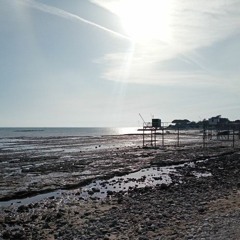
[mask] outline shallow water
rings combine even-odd
[[[186,164],[176,165],[178,166],[157,167],[153,167],[145,168],[139,171],[135,172],[119,177],[114,177],[108,180],[97,180],[81,188],[78,188],[74,190],[57,190],[52,192],[41,194],[31,197],[26,198],[0,202],[0,207],[16,206],[25,205],[38,202],[45,199],[52,198],[63,198],[66,200],[73,198],[85,199],[86,200],[90,198],[93,199],[101,199],[105,198],[113,192],[126,192],[135,188],[154,187],[158,185],[164,184],[168,185],[172,183],[171,175],[182,176],[178,173],[177,168],[186,166]],[[194,170],[192,174],[198,178],[202,177],[206,177],[213,176],[208,172],[204,173],[200,173]],[[192,163],[187,164],[192,167],[195,165]],[[181,183],[181,180],[178,182]]]
[[[98,180],[90,184],[82,189],[80,196],[84,198],[90,198],[88,197],[99,198],[105,198],[109,192],[113,191],[114,192],[126,191],[130,190],[134,188],[143,188],[147,186],[153,187],[157,185],[165,184],[169,185],[172,181],[169,173],[176,173],[176,170],[172,167],[163,167],[159,168],[153,167],[149,167],[151,168],[146,168],[136,172],[132,173],[119,177],[114,177],[107,181],[102,180]]]
[[[68,127],[70,128],[0,128],[0,138],[6,138],[27,137],[51,137],[82,136],[93,136],[112,135],[129,134],[133,134],[140,133],[137,131],[138,127],[125,127],[115,128],[99,127],[101,128],[93,127],[95,128],[87,127],[83,128],[79,127],[74,128]]]
[[[21,199],[17,199],[8,201],[0,201],[0,207],[7,207],[12,205],[14,206],[27,205],[29,204],[38,202],[45,199],[53,197],[55,198],[61,196],[62,191],[61,190],[57,190],[57,191],[41,194],[31,197],[29,197]]]
[[[109,191],[119,192],[120,190],[125,192],[133,188],[142,188],[148,186],[155,186],[162,183],[169,184],[172,182],[169,174],[177,171],[172,167],[164,167],[160,168],[152,167],[150,168],[146,168],[136,172],[128,174],[124,176],[118,177],[114,177],[108,180],[97,180],[86,186],[81,189],[69,190],[59,190],[52,192],[48,193],[40,194],[36,196],[27,198],[0,202],[0,206],[6,207],[12,205],[18,206],[19,205],[24,205],[37,202],[44,199],[51,197],[61,197],[62,194],[67,195],[76,195],[80,197],[85,199],[92,198],[105,198]]]
[[[13,134],[22,134],[25,136],[17,137],[18,136],[5,138],[0,135],[0,194],[1,198],[8,196],[15,196],[20,190],[27,193],[33,191],[40,191],[44,189],[58,189],[66,185],[73,185],[81,182],[85,180],[114,174],[116,172],[129,172],[137,170],[145,166],[155,156],[157,151],[162,151],[163,148],[142,150],[142,136],[138,134],[136,135],[103,135],[99,136],[100,130],[96,132],[94,136],[70,136],[74,129],[47,129],[43,131],[34,131],[30,130],[16,131],[12,130]],[[125,180],[124,184],[119,184],[120,179],[114,179],[118,184],[111,182],[107,185],[107,191],[115,190],[120,191],[139,186],[147,186],[158,184],[165,180],[165,173],[161,171],[161,180],[158,172],[154,172],[152,168],[152,174],[157,176],[148,177],[148,182],[145,181],[144,184],[140,181],[141,177],[135,176],[128,177],[138,179],[136,184],[129,181]],[[176,135],[171,133],[165,135],[165,143],[169,145],[176,145]],[[99,192],[91,193],[91,197],[104,197],[106,193],[103,187]],[[198,143],[202,139],[190,136],[192,143]],[[161,146],[161,136],[157,135],[158,146]],[[96,182],[94,188],[101,186],[102,183]],[[43,135],[52,131],[52,136],[41,136]],[[62,130],[65,135],[60,136]],[[81,194],[85,198],[86,192]],[[38,137],[30,135],[32,134],[38,135]],[[58,133],[55,137],[53,132]]]

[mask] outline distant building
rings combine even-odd
[[[213,117],[208,119],[208,125],[211,126],[223,127],[229,124],[230,122],[228,118],[221,118],[221,115],[217,115],[219,116]]]
[[[230,122],[228,118],[220,118],[220,120],[219,124],[225,125],[223,124],[229,124]]]
[[[211,126],[215,126],[219,124],[220,123],[221,115],[217,115],[219,116],[213,117],[208,119],[208,124]]]

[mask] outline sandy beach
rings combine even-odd
[[[213,142],[203,149],[201,138],[189,135],[182,138],[180,148],[174,145],[175,137],[170,134],[164,147],[143,149],[141,145],[141,135],[131,135],[109,136],[85,139],[83,143],[81,138],[60,138],[20,139],[10,144],[8,149],[1,149],[1,166],[0,239],[172,239],[240,239],[240,150],[237,142],[234,149],[229,143]]]

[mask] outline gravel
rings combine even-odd
[[[133,189],[127,192],[113,193],[103,200],[84,200],[77,196],[71,198],[67,194],[63,197],[57,197],[46,199],[34,204],[4,207],[0,211],[0,239],[78,239],[82,240],[107,239],[133,239],[139,240],[156,239],[197,239],[216,239],[220,240],[233,239],[240,239],[240,149],[217,155],[217,151],[214,156],[201,161],[195,161],[195,167],[183,164],[178,167],[179,175],[175,176],[171,185],[167,186],[146,187],[139,189]],[[204,177],[197,177],[192,173],[197,170],[212,173]]]

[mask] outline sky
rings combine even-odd
[[[142,121],[139,112],[146,122],[158,117],[164,122],[170,122],[175,119],[188,119],[196,122],[219,114],[232,120],[240,119],[240,70],[239,63],[240,41],[240,0],[234,0],[79,0],[0,0],[0,127],[115,127],[142,126]]]

